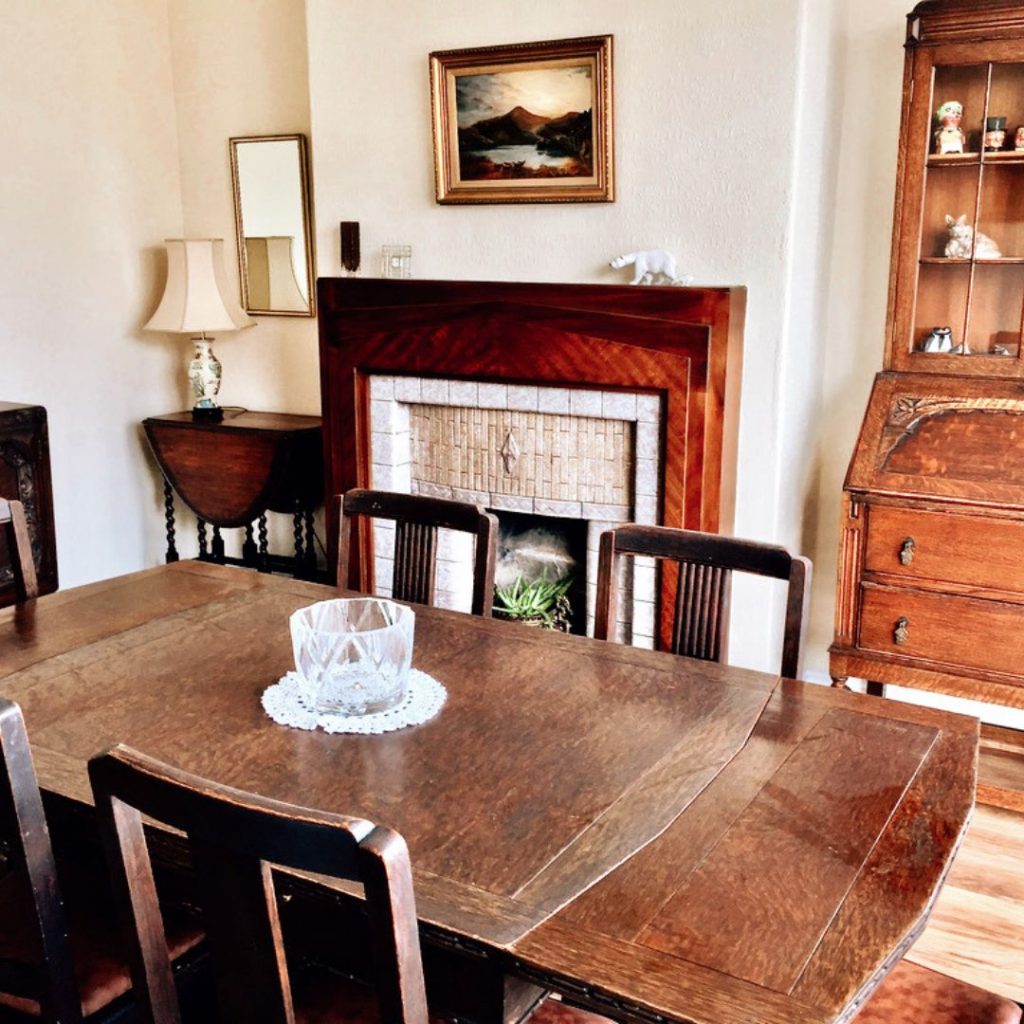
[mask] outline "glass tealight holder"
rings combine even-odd
[[[368,597],[324,601],[296,611],[291,617],[290,626],[296,669],[309,704],[320,714],[367,715],[385,711],[400,704],[406,696],[413,646],[415,614],[409,607],[384,599]]]

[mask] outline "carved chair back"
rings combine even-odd
[[[6,842],[12,875],[8,880],[18,885],[27,897],[30,949],[18,950],[16,959],[0,959],[0,991],[38,1002],[42,1021],[76,1024],[82,1019],[79,995],[73,972],[73,963],[53,852],[22,713],[16,704],[0,698],[0,839]]]
[[[597,599],[595,617],[595,637],[608,640],[613,630],[618,597],[618,572],[620,556],[644,556],[678,565],[678,580],[670,649],[676,654],[704,660],[721,661],[726,650],[728,610],[732,573],[741,572],[785,581],[788,585],[780,675],[787,678],[798,678],[806,623],[812,563],[806,558],[794,556],[781,547],[705,533],[650,526],[628,525],[605,532],[601,537]]]
[[[428,1024],[409,855],[402,836],[365,820],[301,808],[211,783],[120,745],[90,760],[89,772],[114,886],[115,902],[132,940],[131,959],[133,982],[144,1018],[150,1024],[180,1024],[180,1015],[143,827],[143,814],[186,833],[198,883],[222,1020],[291,1024],[294,1013],[271,868],[271,864],[358,882],[364,886],[377,978],[376,990],[383,1021],[399,1024]]]
[[[339,526],[337,580],[339,587],[349,583],[351,556],[359,517],[391,519],[396,525],[392,595],[397,600],[433,605],[435,601],[438,529],[443,528],[472,534],[475,538],[474,575],[472,614],[490,616],[492,610],[498,519],[478,505],[423,496],[361,489],[356,489],[335,497],[335,516]],[[358,589],[368,593],[372,586],[372,573],[367,559],[362,559]]]
[[[38,583],[24,507],[20,501],[0,498],[0,534],[4,534],[15,580],[16,598],[19,602],[38,597]]]

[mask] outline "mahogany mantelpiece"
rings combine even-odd
[[[733,521],[740,376],[746,297],[745,288],[693,288],[327,278],[319,280],[321,382],[327,495],[334,495],[355,486],[371,486],[369,455],[369,377],[374,374],[431,376],[574,387],[620,388],[657,394],[662,400],[661,524],[728,533]],[[663,608],[671,604],[670,580],[662,595]],[[369,556],[369,531],[364,531],[362,557]]]

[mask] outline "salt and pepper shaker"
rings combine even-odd
[[[994,116],[986,118],[986,129],[984,143],[985,152],[997,152],[1002,150],[1005,144],[1007,117]]]

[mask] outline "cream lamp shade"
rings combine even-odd
[[[192,411],[192,419],[218,423],[223,417],[223,411],[216,401],[221,385],[222,365],[214,354],[208,332],[236,331],[256,324],[232,297],[226,281],[222,239],[166,239],[168,270],[164,293],[157,309],[143,329],[193,335],[195,353],[188,367],[188,378],[195,401]]]
[[[145,326],[146,330],[203,335],[207,332],[236,331],[256,324],[234,299],[227,285],[223,253],[224,239],[165,239],[168,264],[167,279],[163,296],[157,309]]]

